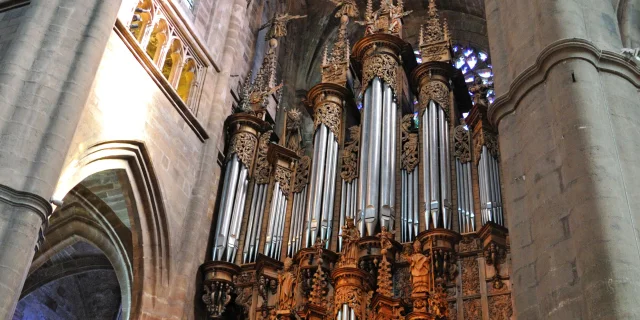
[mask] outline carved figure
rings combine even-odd
[[[394,231],[389,232],[386,226],[382,226],[381,231],[377,236],[379,237],[381,244],[381,252],[384,256],[387,252],[387,251],[393,247],[392,241],[393,237]]]
[[[288,22],[292,20],[299,19],[307,17],[306,15],[300,16],[302,15],[290,15],[286,12],[285,14],[277,15],[267,23],[260,27],[260,30],[270,26],[269,32],[267,33],[266,40],[282,37],[287,35],[287,31],[286,26]]]
[[[412,295],[425,293],[429,292],[430,284],[431,258],[421,253],[421,244],[419,240],[416,240],[413,245],[414,253],[405,258],[410,262],[411,280],[413,286]]]
[[[290,310],[294,308],[295,302],[294,297],[295,287],[297,282],[296,277],[292,269],[293,262],[291,258],[287,257],[284,262],[284,270],[278,274],[278,280],[279,285],[278,289],[279,310]]]
[[[489,104],[487,98],[488,87],[484,84],[483,85],[482,80],[480,77],[476,77],[474,81],[474,85],[469,88],[469,90],[473,95],[473,101],[475,105],[480,105],[486,107],[488,107]]]
[[[335,17],[340,17],[344,15],[354,18],[359,16],[359,12],[358,7],[354,0],[330,0],[332,3],[336,5],[339,9],[336,14]]]
[[[358,259],[358,248],[357,243],[360,238],[359,232],[355,226],[353,218],[347,218],[346,225],[342,227],[343,248],[339,263],[343,266],[352,266],[356,267]]]
[[[287,131],[286,142],[286,147],[291,150],[297,153],[300,149],[302,140],[301,135],[302,113],[297,109],[295,108],[290,110],[287,114],[287,122],[286,126]]]

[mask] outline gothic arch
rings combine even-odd
[[[73,192],[72,188],[88,177],[99,172],[112,169],[121,169],[125,171],[131,185],[133,204],[133,211],[130,215],[132,220],[132,239],[133,247],[140,251],[134,254],[134,258],[132,262],[132,301],[139,302],[132,305],[131,315],[139,314],[141,310],[153,307],[146,305],[142,295],[155,296],[159,287],[168,286],[170,267],[169,233],[161,189],[159,185],[149,156],[143,143],[136,141],[111,141],[99,143],[88,148],[81,156],[74,160],[64,169],[52,199],[63,199],[68,193]]]

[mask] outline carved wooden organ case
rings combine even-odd
[[[462,74],[451,65],[451,45],[446,21],[441,21],[433,0],[429,2],[429,16],[420,31],[419,51],[423,63],[417,64],[412,46],[402,39],[402,18],[410,13],[405,11],[401,0],[382,0],[378,8],[369,0],[364,16],[365,35],[351,48],[346,35],[350,19],[360,17],[355,0],[344,0],[336,12],[341,24],[334,46],[326,49],[321,67],[322,81],[307,92],[307,107],[314,119],[313,150],[308,157],[300,146],[300,112],[289,110],[280,143],[275,143],[272,127],[265,119],[265,107],[281,87],[275,84],[275,52],[277,33],[269,40],[269,50],[255,80],[246,82],[238,112],[226,119],[228,142],[213,244],[212,260],[203,265],[204,283],[203,300],[212,319],[331,319],[346,320],[383,319],[512,319],[509,242],[502,205],[497,132],[487,120],[487,88],[480,82],[467,87]],[[470,112],[463,120],[462,112]]]

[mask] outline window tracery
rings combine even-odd
[[[453,65],[463,73],[466,82],[468,86],[472,85],[477,78],[480,78],[483,84],[488,86],[487,98],[490,104],[495,100],[495,93],[493,89],[493,73],[489,55],[485,52],[472,47],[457,44],[452,47],[453,53]]]

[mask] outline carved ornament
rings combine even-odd
[[[360,143],[360,126],[353,126],[349,128],[350,136],[350,140],[346,142],[342,156],[342,164],[341,177],[344,181],[348,183],[354,180],[358,175],[358,159]]]
[[[357,267],[359,255],[358,242],[360,239],[360,234],[358,228],[355,226],[353,218],[346,218],[346,224],[342,228],[342,235],[341,233],[343,247],[338,261],[338,267]]]
[[[380,53],[382,54],[375,54],[365,58],[363,66],[363,73],[362,86],[363,90],[368,87],[370,82],[376,77],[378,77],[390,86],[395,91],[396,95],[402,91],[398,88],[397,73],[398,63],[395,58],[388,54]]]
[[[302,138],[301,134],[302,118],[302,114],[297,108],[293,108],[287,112],[286,131],[286,148],[297,153],[301,148],[301,144]]]
[[[430,294],[429,301],[429,310],[433,316],[437,319],[449,319],[449,304],[447,300],[447,295],[446,291],[443,287],[439,286]]]
[[[326,240],[322,240],[318,238],[314,246],[316,253],[317,265],[317,269],[313,277],[311,291],[309,297],[309,303],[326,309],[327,304],[327,300],[326,296],[328,292],[328,282],[325,274],[322,268],[323,256],[323,248],[325,245]]]
[[[270,130],[260,136],[256,158],[256,166],[254,171],[255,181],[257,185],[269,183],[269,178],[271,170],[271,166],[267,159],[268,150],[270,142],[270,138],[273,132]]]
[[[231,293],[233,289],[232,285],[224,281],[213,281],[204,285],[204,295],[201,297],[206,306],[208,313],[211,318],[217,318],[221,316],[224,312],[227,305],[231,299]]]
[[[362,301],[365,300],[367,295],[363,289],[358,287],[350,286],[344,286],[336,289],[335,296],[334,314],[336,314],[343,304],[347,304],[355,313],[357,319],[365,319],[363,313]]]
[[[482,147],[486,146],[490,155],[499,161],[499,147],[497,138],[495,134],[487,130],[483,130],[481,134],[476,135],[475,141],[474,151],[476,155],[475,161],[477,166],[480,160],[482,152]]]
[[[485,256],[486,264],[494,267],[495,275],[486,281],[492,281],[494,289],[503,289],[504,284],[500,275],[500,268],[506,261],[506,254],[505,249],[497,245],[492,241],[487,248],[484,254]]]
[[[454,155],[462,164],[467,163],[471,161],[471,155],[470,134],[468,130],[466,129],[464,124],[463,124],[456,127],[454,131]]]
[[[412,132],[411,128],[413,125],[413,114],[408,114],[403,116],[401,126],[402,151],[401,160],[401,168],[408,172],[412,172],[417,166],[419,161],[418,150],[418,135],[416,132]]]
[[[255,149],[256,148],[257,140],[256,136],[248,132],[240,132],[232,136],[228,153],[228,160],[234,153],[243,165],[248,168],[251,168],[252,163]]]
[[[293,262],[291,258],[287,257],[284,263],[284,268],[278,275],[278,280],[279,284],[278,291],[278,310],[293,310],[295,303],[294,294],[297,281],[295,273],[293,270]]]
[[[462,258],[461,266],[462,270],[462,291],[463,295],[473,295],[479,293],[480,286],[479,277],[479,267],[477,259],[473,257]]]
[[[488,298],[489,309],[489,313],[492,315],[492,319],[501,320],[506,320],[511,319],[513,314],[513,310],[511,302],[510,294],[506,294],[504,295],[492,296]]]
[[[285,196],[288,196],[290,191],[291,172],[292,171],[288,169],[281,166],[277,166],[275,172],[275,181],[279,183],[280,189]]]
[[[295,177],[293,185],[293,193],[300,193],[308,183],[309,175],[309,170],[311,162],[311,158],[308,156],[302,156],[298,162],[298,166]]]
[[[464,314],[464,319],[467,320],[481,320],[482,318],[481,313],[482,313],[479,299],[468,299],[470,300],[466,300],[463,302]]]
[[[393,246],[392,241],[394,232],[388,232],[386,226],[382,226],[381,231],[377,236],[380,240],[382,258],[380,263],[378,267],[378,273],[377,282],[378,286],[377,293],[383,296],[391,298],[393,297],[393,287],[391,269],[391,263],[388,262],[387,257],[387,253]]]
[[[420,89],[419,98],[421,114],[425,111],[428,105],[430,100],[432,100],[438,103],[445,113],[448,120],[449,118],[449,113],[450,103],[449,90],[446,84],[442,82],[438,81],[430,81],[424,86]]]
[[[428,16],[426,24],[422,25],[420,29],[419,45],[421,53],[421,57],[423,62],[439,61],[444,62],[451,60],[450,51],[450,37],[448,25],[446,19],[441,23],[438,11],[434,0],[430,0],[429,3]]]
[[[412,296],[418,296],[427,294],[430,290],[432,286],[431,279],[431,255],[424,255],[421,251],[421,244],[419,240],[416,240],[413,245],[413,253],[409,256],[405,256],[406,260],[410,263],[411,280],[412,286]]]
[[[317,129],[320,124],[324,124],[334,135],[336,141],[339,141],[340,133],[341,114],[341,110],[340,106],[334,103],[330,102],[324,102],[315,110],[314,123],[314,128]]]

